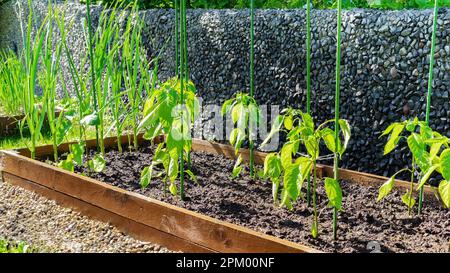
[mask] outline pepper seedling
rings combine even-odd
[[[293,210],[293,204],[301,195],[301,191],[304,182],[310,175],[311,171],[313,172],[312,195],[314,215],[311,231],[313,237],[318,238],[318,215],[316,189],[317,189],[317,161],[328,158],[330,156],[320,156],[320,146],[322,141],[331,152],[337,152],[341,157],[345,151],[351,136],[350,127],[347,121],[342,119],[339,120],[341,131],[343,136],[343,140],[335,141],[335,134],[333,130],[326,126],[334,122],[334,120],[327,121],[316,128],[312,117],[308,114],[296,109],[290,108],[283,110],[282,114],[276,118],[271,130],[262,146],[266,144],[275,133],[282,131],[287,133],[287,141],[283,146],[279,153],[271,153],[266,158],[264,164],[263,176],[270,179],[273,185],[273,198],[274,202]],[[326,178],[324,182],[325,190],[329,201],[328,206],[341,210],[342,208],[342,191],[338,181],[331,178]],[[283,183],[283,188],[280,196],[279,189],[281,182]],[[302,146],[306,150],[306,154],[300,153]],[[336,149],[336,142],[339,144]]]
[[[411,173],[410,187],[405,194],[402,195],[402,201],[408,208],[409,215],[416,203],[416,201],[413,195],[414,189],[414,181],[416,177],[416,172],[419,172],[420,182],[418,189],[423,186],[430,177],[434,171],[438,171],[442,172],[443,166],[447,160],[445,151],[439,156],[442,147],[448,148],[449,140],[445,137],[430,128],[425,121],[419,121],[417,117],[413,119],[401,122],[397,122],[390,124],[380,137],[388,135],[389,137],[384,149],[384,156],[395,150],[401,140],[405,138],[412,157],[411,167],[405,168],[397,172],[387,181],[380,187],[377,201],[380,201],[388,195],[394,187],[395,179],[400,173],[407,172]],[[443,183],[443,191],[445,192],[446,183]]]
[[[150,166],[145,167],[141,174],[140,184],[144,188],[148,186],[153,176],[155,166],[162,165],[164,169],[163,173],[158,174],[158,176],[164,174],[163,184],[165,194],[167,191],[167,182],[170,182],[169,190],[173,195],[177,195],[178,189],[175,183],[176,179],[181,175],[180,171],[179,160],[182,155],[186,158],[192,148],[192,142],[191,131],[193,124],[199,113],[199,102],[196,96],[196,91],[194,85],[190,80],[183,93],[184,101],[184,105],[180,105],[181,87],[181,81],[176,78],[172,78],[162,84],[159,88],[155,89],[144,105],[143,118],[138,128],[145,130],[144,138],[152,141],[157,137],[162,135],[166,136],[165,142],[158,144]],[[185,169],[184,173],[188,175],[193,181],[197,183],[197,179],[190,169]]]
[[[224,102],[222,109],[222,114],[224,117],[227,113],[231,113],[231,117],[233,124],[237,126],[231,132],[229,138],[230,144],[235,148],[235,155],[238,155],[240,149],[245,140],[248,140],[251,147],[256,137],[257,128],[259,125],[259,120],[261,115],[261,111],[255,99],[247,93],[237,93],[234,97]],[[232,173],[232,177],[235,178],[239,176],[243,168],[241,164],[243,156],[239,155],[234,166]],[[251,173],[253,173],[254,167],[254,160],[250,159],[250,167]]]

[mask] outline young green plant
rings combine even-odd
[[[147,100],[144,107],[143,118],[139,126],[145,131],[144,137],[152,141],[157,137],[165,135],[165,142],[159,143],[153,157],[151,165],[147,167],[142,171],[140,183],[143,188],[148,186],[154,176],[154,168],[159,165],[163,166],[164,171],[156,176],[164,175],[163,180],[164,193],[166,193],[168,181],[170,183],[169,190],[173,195],[177,195],[179,191],[175,182],[177,178],[181,177],[181,171],[188,175],[194,182],[198,182],[191,170],[179,167],[186,161],[181,161],[180,158],[187,159],[187,155],[191,152],[192,146],[191,130],[194,122],[199,113],[199,102],[196,96],[195,85],[189,81],[184,92],[185,104],[180,104],[181,90],[181,81],[176,78],[173,78],[161,84],[159,88],[155,90]]]
[[[439,153],[442,147],[448,147],[449,140],[431,129],[425,121],[419,121],[417,117],[416,119],[390,124],[380,137],[388,135],[389,138],[384,148],[384,154],[386,155],[394,151],[398,144],[402,140],[406,140],[409,149],[412,155],[411,167],[405,168],[397,172],[387,181],[380,187],[377,201],[380,201],[388,195],[394,187],[395,183],[395,179],[400,173],[407,172],[411,174],[410,184],[410,188],[406,193],[402,195],[402,201],[408,208],[409,213],[411,216],[412,209],[416,203],[415,197],[413,195],[416,172],[419,172],[419,178],[421,182],[418,188],[419,191],[434,171],[442,171],[442,162],[446,161],[445,156],[441,159]]]
[[[243,144],[246,139],[249,143],[253,143],[256,136],[257,128],[259,124],[259,120],[261,115],[261,111],[255,99],[250,95],[246,93],[237,93],[234,97],[224,102],[222,109],[222,115],[230,114],[232,121],[236,126],[231,132],[229,138],[230,143],[235,149],[235,154],[239,155],[232,172],[232,177],[235,178],[239,176],[243,168],[242,163],[242,156],[238,153]],[[250,169],[254,170],[254,163],[252,159],[250,162]]]
[[[293,204],[301,195],[301,191],[304,181],[310,176],[310,172],[313,171],[312,190],[313,221],[311,229],[311,233],[314,238],[318,238],[318,219],[319,217],[317,199],[317,161],[329,158],[329,156],[320,156],[320,148],[322,141],[329,150],[342,156],[346,149],[351,136],[350,126],[346,120],[340,119],[339,122],[343,139],[339,136],[338,141],[335,141],[335,135],[333,130],[326,126],[333,123],[334,120],[327,121],[320,125],[316,128],[312,117],[308,114],[296,109],[289,108],[282,111],[282,115],[277,117],[272,127],[271,131],[262,145],[263,146],[277,133],[281,131],[287,133],[287,141],[283,146],[279,153],[272,153],[267,156],[264,163],[264,167],[263,176],[271,180],[273,184],[273,201],[292,210]],[[328,199],[328,206],[339,211],[342,209],[342,191],[339,183],[336,179],[326,178],[324,182],[324,186]],[[281,202],[278,201],[280,181],[282,180],[283,184],[283,189],[281,193]],[[307,151],[305,155],[301,153],[302,149]]]

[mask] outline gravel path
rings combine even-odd
[[[21,188],[0,181],[0,238],[5,238],[12,241],[24,241],[36,248],[41,252],[106,252],[110,253],[123,252],[167,253],[172,251],[151,243],[139,241],[123,233],[111,225],[90,219],[70,209],[59,206],[54,201],[46,199],[39,195]]]

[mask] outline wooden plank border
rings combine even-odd
[[[24,115],[18,115],[14,116],[0,116],[0,136],[8,136],[12,135],[17,132],[17,130],[18,122],[24,118]]]
[[[315,249],[267,235],[236,225],[228,223],[131,192],[77,174],[71,173],[45,163],[29,159],[29,151],[25,149],[14,151],[0,151],[0,168],[4,181],[35,191],[62,204],[76,209],[85,214],[103,221],[109,222],[130,233],[176,250],[192,252],[320,252]],[[388,178],[344,169],[340,169],[340,178],[363,185],[378,185],[385,182]],[[193,150],[223,155],[229,158],[236,158],[233,147],[223,144],[213,143],[203,140],[193,139]],[[328,176],[333,177],[333,167],[319,164],[318,173],[319,177]],[[37,147],[37,156],[44,156],[53,154],[51,145]],[[115,147],[118,141],[116,137],[109,137],[104,140],[106,147]],[[258,164],[262,164],[267,153],[256,152],[254,161]],[[409,182],[396,180],[396,186],[406,190],[409,186]],[[59,147],[59,152],[67,152],[71,143],[65,143]],[[89,149],[96,146],[96,140],[88,140],[86,144]],[[249,154],[248,150],[240,149],[244,160],[248,160]],[[424,189],[427,194],[435,193],[436,189],[428,186]],[[119,139],[123,144],[128,143],[128,136],[123,136]],[[153,141],[157,144],[165,140],[162,136]],[[138,140],[140,144],[146,142],[140,134]]]
[[[0,136],[11,136],[19,133],[18,124],[25,116],[22,114],[18,115],[8,116],[0,116]],[[58,117],[59,116],[62,110],[59,108],[55,111],[56,117]],[[48,120],[46,115],[44,122],[48,127]]]
[[[77,200],[102,209],[168,234],[175,236],[184,240],[212,251],[223,252],[264,252],[273,253],[282,252],[309,253],[320,252],[312,248],[253,231],[253,230],[219,220],[156,200],[103,183],[90,178],[81,176],[38,161],[27,158],[12,151],[1,151],[3,171],[2,175],[5,182],[9,182],[15,177],[25,180],[46,188],[61,195],[65,195]]]
[[[29,181],[8,173],[3,173],[3,179],[9,183],[34,192],[55,201],[62,206],[69,207],[91,218],[113,225],[123,232],[131,235],[135,238],[142,241],[147,241],[161,245],[162,245],[174,251],[179,251],[193,253],[204,253],[213,252],[212,250],[198,245],[173,235],[153,228],[149,226],[132,220],[81,200],[48,188],[39,184]]]

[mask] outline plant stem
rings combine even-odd
[[[254,0],[251,0],[250,3],[250,96],[253,97],[254,95],[254,16]],[[250,171],[250,176],[254,178],[254,145],[251,134],[250,130],[252,130],[249,125],[249,151],[250,153],[249,157]]]
[[[334,154],[334,178],[337,182],[339,178],[339,159],[338,155],[339,139],[339,130],[340,108],[340,76],[341,54],[341,39],[342,9],[342,0],[337,0],[338,7],[337,12],[337,22],[336,55],[336,81],[335,104],[335,144],[336,150]],[[337,210],[335,207],[333,210],[333,237],[335,241],[337,238]]]
[[[429,71],[428,86],[427,93],[426,116],[426,124],[429,125],[430,116],[431,102],[432,93],[433,75],[434,62],[435,48],[436,41],[437,23],[438,11],[439,7],[438,4],[438,0],[435,0],[434,8],[433,25],[432,37],[431,46],[430,56]],[[418,214],[422,214],[421,213],[423,205],[424,191],[424,187],[421,187],[419,192],[418,213]]]
[[[312,194],[313,198],[313,205],[314,217],[313,221],[317,229],[317,235],[318,233],[318,216],[317,205],[316,186],[317,175],[316,174],[316,159],[314,159],[313,164],[313,184],[312,182],[313,190]]]
[[[309,208],[311,205],[311,178],[312,177],[308,176],[307,185],[307,204]]]
[[[408,213],[411,217],[411,209],[412,195],[414,182],[415,166],[415,160],[413,155],[412,158],[412,168],[410,184],[410,188],[409,195],[410,195],[408,207]]]

